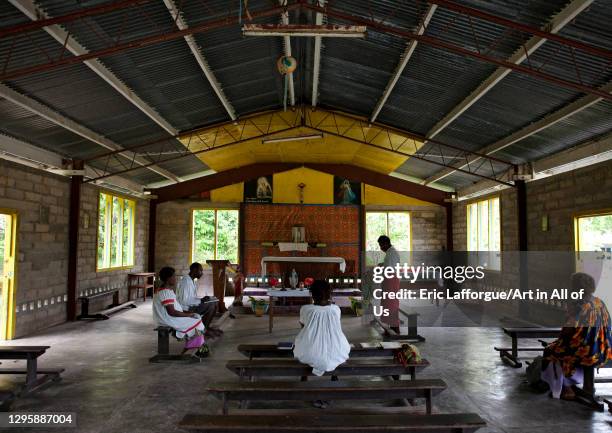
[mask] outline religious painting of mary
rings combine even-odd
[[[248,203],[271,203],[273,199],[273,180],[272,176],[261,176],[256,179],[245,182],[244,187],[244,201]]]
[[[339,177],[334,177],[334,204],[341,204],[345,205],[350,204],[354,204],[358,205],[361,201],[361,186],[359,182],[352,182],[347,179]]]

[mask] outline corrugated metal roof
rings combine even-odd
[[[228,116],[183,39],[177,39],[104,57],[101,61],[133,91],[178,130],[188,130],[227,120]],[[84,65],[73,65],[26,76],[8,82],[10,86],[125,147],[170,137],[148,117]],[[381,122],[423,135],[495,70],[496,66],[420,43],[377,119]],[[324,38],[319,85],[320,105],[364,116],[371,115],[406,47],[407,40],[369,28],[366,40]],[[283,83],[275,62],[283,52],[281,37],[243,37],[238,24],[194,35],[225,94],[239,115],[282,107]],[[475,151],[541,118],[576,99],[580,94],[513,71],[510,75],[451,124],[436,139]],[[121,32],[121,42],[177,29],[164,5],[160,0],[65,24],[73,36],[90,51],[105,47]],[[546,155],[610,130],[611,103],[600,103],[500,152],[500,156],[519,162]],[[503,26],[464,16],[438,6],[426,33],[470,50],[494,44],[488,54],[506,59],[530,36],[517,32],[508,32]],[[104,151],[101,147],[5,101],[0,101],[0,120],[4,131],[67,156],[85,157]],[[414,31],[428,6],[427,2],[399,2],[388,0],[335,0],[330,6],[354,15],[384,20],[387,24]],[[463,0],[462,4],[538,28],[565,6],[567,0]],[[607,49],[612,48],[612,0],[598,0],[559,33],[565,36]],[[46,62],[48,53],[61,51],[61,45],[41,30],[0,40],[0,65],[13,44],[19,48],[11,56],[10,69]],[[545,72],[570,80],[577,80],[571,52],[550,40],[528,59]],[[297,103],[311,103],[313,38],[292,38],[292,48],[299,65],[294,77]],[[238,14],[239,1],[184,1],[182,18],[191,26]],[[606,62],[578,51],[574,53],[582,81],[588,85],[601,85],[611,79]],[[39,0],[38,4],[53,17],[108,2],[104,0]],[[203,170],[207,167],[195,156],[160,164],[179,176]],[[398,171],[418,177],[429,177],[442,167],[413,159],[406,162]],[[0,18],[3,27],[30,21],[22,13],[4,2],[0,6]],[[315,15],[309,11],[292,11],[289,22],[312,23]],[[478,179],[464,174],[453,174],[443,181],[458,187]],[[156,174],[142,168],[129,176],[143,182],[160,180]],[[251,12],[276,6],[276,1],[252,0],[247,4]],[[279,16],[257,20],[259,23],[279,23]],[[160,142],[138,151],[161,149]],[[176,140],[168,141],[167,150],[180,145]]]

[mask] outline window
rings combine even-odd
[[[478,252],[480,257],[477,259],[480,265],[492,270],[500,270],[501,266],[499,254],[483,254],[483,252],[497,252],[501,251],[501,237],[500,204],[499,197],[496,197],[479,201],[467,205],[467,250],[473,252]]]
[[[238,263],[239,237],[239,214],[238,210],[232,209],[195,209],[192,214],[192,262],[197,262],[204,263],[208,260],[220,259],[224,259],[228,260],[232,263]]]
[[[392,244],[399,253],[400,251],[400,256],[405,262],[408,258],[401,254],[404,252],[411,251],[411,230],[410,213],[398,211],[372,211],[366,213],[366,266],[372,266],[383,261],[384,255],[380,250],[377,240],[380,235],[387,235],[391,240]]]
[[[612,212],[605,214],[583,216],[575,218],[576,251],[597,251],[612,252]]]
[[[581,216],[574,218],[575,234],[575,249],[579,252],[597,252],[595,253],[585,253],[576,255],[576,272],[585,272],[594,277],[597,285],[596,290],[596,295],[603,300],[606,305],[612,305],[612,292],[610,288],[612,284],[612,211]]]
[[[98,222],[97,269],[102,270],[129,267],[134,265],[134,235],[135,201],[104,193],[100,193],[99,201]]]

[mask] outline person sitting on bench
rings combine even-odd
[[[199,357],[204,357],[208,356],[209,350],[205,342],[204,337],[205,328],[200,315],[194,312],[185,312],[180,304],[177,300],[174,290],[176,283],[176,274],[174,269],[170,267],[163,267],[158,274],[161,281],[161,285],[155,292],[153,300],[153,314],[155,322],[159,326],[167,326],[173,328],[178,339],[186,338],[185,350],[192,349],[197,349],[195,355]]]
[[[341,328],[341,312],[339,307],[331,303],[331,288],[327,281],[317,280],[311,285],[310,289],[314,304],[305,305],[301,307],[299,320],[302,328],[295,340],[294,355],[300,362],[310,365],[314,374],[321,377],[326,371],[332,371],[339,365],[343,363],[349,358],[350,346]]]
[[[585,290],[582,299],[577,301],[568,301],[567,314],[567,320],[558,339],[547,346],[544,350],[541,379],[549,384],[553,397],[568,400],[576,399],[572,386],[583,382],[583,365],[596,368],[612,360],[612,333],[609,313],[603,301],[593,295],[596,287],[595,280],[590,275],[583,273],[574,273],[571,278],[571,290],[575,292]]]
[[[202,318],[203,323],[206,329],[206,335],[212,337],[218,336],[223,333],[220,329],[212,327],[211,323],[215,316],[218,310],[218,300],[214,297],[206,296],[202,298],[198,298],[197,293],[197,287],[195,281],[203,276],[203,266],[199,263],[195,262],[190,265],[190,272],[180,280],[177,290],[177,298],[184,311],[188,311],[198,313]]]

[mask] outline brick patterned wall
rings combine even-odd
[[[0,207],[16,211],[18,215],[17,240],[16,321],[16,337],[23,336],[64,321],[66,317],[65,299],[67,279],[69,182],[64,178],[5,161],[0,159]],[[44,216],[48,212],[48,219]]]
[[[98,205],[100,188],[90,185],[83,185],[81,193],[81,223],[79,233],[78,272],[77,295],[84,290],[93,289],[99,289],[106,290],[112,288],[120,288],[120,301],[127,301],[127,274],[131,272],[141,272],[147,269],[149,205],[147,200],[134,199],[136,203],[135,228],[135,245],[134,266],[129,269],[96,272]],[[90,305],[91,311],[102,309],[111,302],[111,297],[94,300]],[[87,218],[89,222],[88,227],[84,229],[84,222]]]
[[[592,166],[554,176],[527,184],[528,242],[529,250],[547,250],[570,251],[574,250],[574,235],[573,218],[575,214],[606,209],[612,209],[612,161],[607,161]],[[541,231],[541,217],[548,214],[549,224],[549,231]]]
[[[66,317],[68,243],[69,179],[0,160],[0,207],[16,211],[18,215],[17,246],[16,323],[16,337],[21,337],[63,322]],[[80,244],[77,287],[78,291],[95,288],[126,287],[127,274],[130,270],[95,273],[98,187],[83,185],[82,190],[82,213],[79,237]],[[148,201],[137,200],[136,223],[136,247],[134,271],[140,271],[146,268],[148,224]],[[103,299],[96,303],[92,303],[92,311],[105,306],[110,299]],[[83,225],[84,213],[89,216],[89,226],[86,230]],[[122,300],[128,296],[125,288],[122,292]]]
[[[411,211],[412,239],[412,247],[414,251],[440,251],[446,248],[446,212],[444,208],[439,206],[424,207],[420,206],[413,206],[405,209]]]
[[[190,221],[192,209],[212,205],[209,201],[193,199],[195,200],[178,200],[159,204],[157,210],[156,245],[155,269],[158,271],[162,266],[169,266],[174,267],[179,275],[184,275],[188,273],[190,262],[191,225]]]

